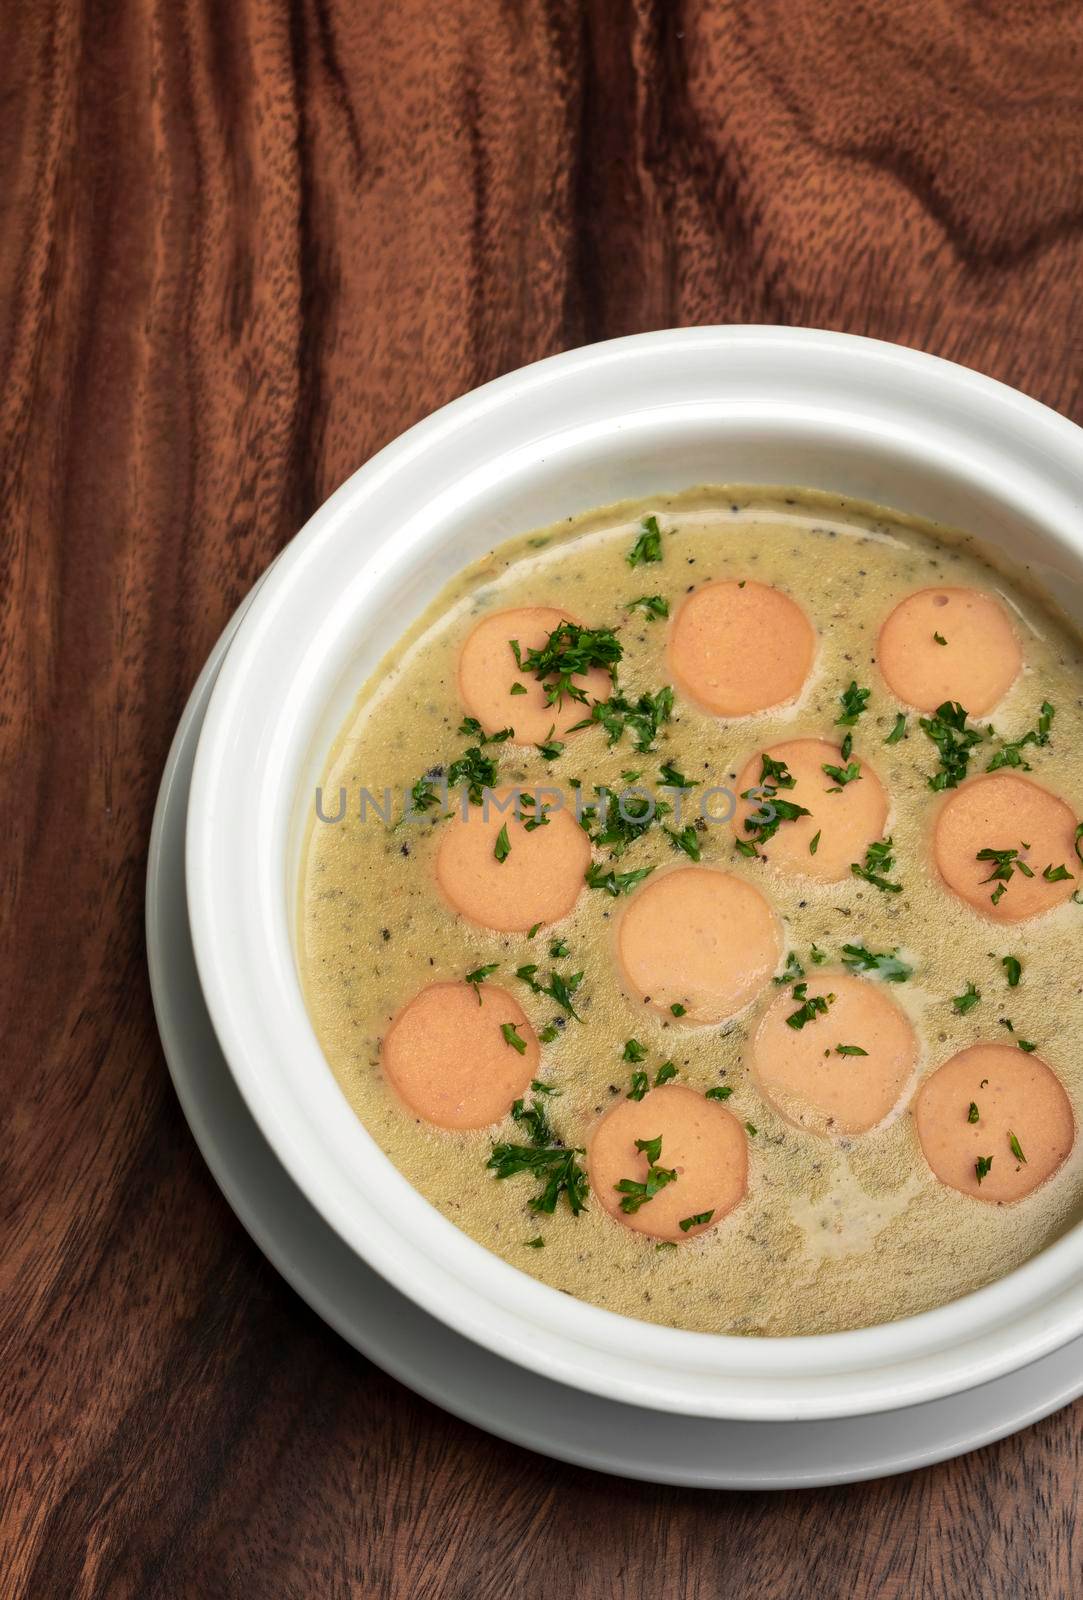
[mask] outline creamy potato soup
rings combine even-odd
[[[706,488],[595,512],[509,542],[460,574],[366,684],[329,757],[307,837],[299,909],[299,962],[314,1029],[346,1097],[377,1143],[427,1200],[483,1245],[549,1285],[612,1310],[667,1325],[730,1334],[811,1334],[875,1324],[942,1304],[1015,1268],[1080,1218],[1083,1185],[1075,1132],[1083,1098],[1083,844],[1083,656],[1077,635],[1022,574],[1009,575],[968,538],[877,508],[805,491]]]

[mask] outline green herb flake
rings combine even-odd
[[[714,1210],[712,1209],[680,1220],[679,1225],[681,1231],[686,1233],[694,1227],[700,1226],[710,1222],[714,1215]]]
[[[975,1162],[975,1173],[979,1186],[991,1169],[993,1161],[993,1157],[979,1156]]]
[[[603,890],[614,898],[629,892],[655,870],[653,866],[618,873],[600,863],[592,863],[585,875],[585,881],[588,887]]]
[[[865,711],[871,694],[871,689],[858,687],[856,680],[852,680],[849,686],[839,697],[843,712],[836,720],[836,726],[854,726]]]
[[[749,1135],[755,1137],[758,1133],[758,1128],[749,1121],[746,1121],[744,1125],[746,1130]]]
[[[705,1091],[705,1098],[709,1100],[722,1101],[728,1100],[732,1095],[734,1091],[732,1085],[723,1085],[719,1086],[713,1086]]]
[[[862,776],[859,762],[851,760],[845,768],[835,764],[823,763],[822,768],[823,772],[833,780],[833,787],[828,789],[828,793],[839,792],[849,784],[860,780]]]
[[[643,1182],[627,1178],[622,1179],[613,1187],[624,1196],[620,1203],[621,1210],[627,1214],[634,1214],[663,1188],[677,1179],[677,1171],[659,1166],[662,1143],[661,1135],[653,1138],[635,1141],[636,1149],[646,1156],[648,1164],[646,1178]]]
[[[521,1055],[525,1054],[526,1048],[526,1043],[518,1033],[516,1023],[504,1023],[500,1025],[500,1030],[506,1043],[513,1048]]]
[[[663,829],[670,841],[673,848],[689,857],[694,862],[699,862],[701,858],[701,848],[698,834],[694,825],[690,824],[678,832],[667,827]]]
[[[675,1018],[679,1018],[685,1015],[687,1008],[683,1005],[676,1002],[670,1005],[670,1009],[671,1013]]]
[[[907,726],[907,716],[900,712],[896,716],[895,722],[891,731],[884,740],[884,744],[894,744],[900,741],[906,732]]]
[[[984,735],[981,730],[968,726],[966,711],[959,702],[946,701],[938,707],[932,718],[919,718],[919,726],[936,746],[940,756],[940,770],[928,778],[928,786],[936,792],[956,787],[966,777],[972,748],[982,742]]]
[[[642,1071],[637,1071],[632,1074],[630,1088],[625,1097],[636,1102],[642,1101],[650,1087],[648,1075]]]
[[[493,854],[498,863],[503,863],[510,853],[511,848],[506,822],[501,828],[497,836],[494,846]]]
[[[972,1101],[969,1105],[967,1120],[968,1124],[977,1124],[980,1119],[980,1115],[978,1107],[976,1103]]]
[[[818,830],[809,842],[808,849],[810,855],[814,856],[817,852],[821,839],[822,830]]]
[[[805,971],[795,951],[791,950],[788,954],[786,963],[781,973],[774,977],[773,982],[777,985],[784,985],[788,983],[798,981],[805,977]]]
[[[509,691],[512,696],[517,696],[526,695],[528,692],[525,686],[520,681],[513,682]]]
[[[1019,740],[1003,742],[1001,747],[991,758],[985,770],[991,772],[1005,768],[1018,769],[1028,772],[1032,769],[1022,753],[1029,746],[1044,746],[1048,744],[1052,722],[1055,715],[1055,708],[1046,700],[1040,707],[1036,727],[1025,734]]]
[[[895,866],[892,836],[875,842],[868,846],[863,864],[851,863],[851,871],[853,875],[867,882],[882,892],[895,894],[902,892],[902,885],[890,880],[887,875],[892,872]]]
[[[947,639],[937,632],[934,632],[933,638],[936,643],[941,646],[947,646]]]
[[[629,565],[634,568],[640,565],[660,562],[662,558],[662,533],[656,517],[652,515],[643,520],[640,533],[626,559]]]
[[[465,977],[465,982],[474,987],[479,1006],[483,1003],[480,993],[480,985],[494,972],[498,969],[500,963],[492,963],[480,966],[467,973]]]
[[[960,1015],[966,1015],[981,999],[981,994],[972,981],[968,983],[964,993],[953,998],[952,1003],[955,1012]]]
[[[674,1062],[668,1061],[660,1066],[655,1076],[654,1086],[657,1087],[673,1080],[678,1076],[678,1070]]]
[[[864,1049],[856,1045],[840,1044],[835,1047],[835,1053],[840,1056],[866,1057],[869,1053]]]
[[[646,1047],[634,1038],[629,1038],[624,1045],[621,1059],[629,1063],[640,1063],[646,1058],[647,1052]]]
[[[523,1242],[526,1248],[539,1249],[545,1246],[545,1240],[539,1235],[534,1238]]]
[[[876,953],[869,950],[863,945],[847,944],[842,947],[843,962],[852,972],[871,973],[887,982],[906,982],[913,974],[913,968],[899,958],[897,949],[890,952]]]
[[[669,602],[662,595],[648,595],[641,596],[626,603],[626,609],[630,611],[638,608],[643,610],[648,620],[661,620],[669,617]]]
[[[786,1017],[786,1024],[797,1032],[820,1016],[825,1015],[836,997],[833,993],[823,996],[807,996],[807,983],[799,983],[794,986],[793,996],[799,1003],[798,1009]]]
[[[576,1158],[584,1153],[582,1149],[568,1149],[558,1144],[544,1148],[508,1143],[493,1144],[487,1167],[499,1181],[525,1172],[534,1176],[543,1186],[528,1202],[531,1210],[538,1214],[552,1215],[562,1195],[573,1215],[579,1215],[586,1206],[589,1186],[586,1173]]]

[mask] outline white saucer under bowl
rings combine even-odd
[[[241,613],[211,653],[179,725],[163,776],[151,836],[146,907],[148,960],[154,1002],[167,1063],[186,1117],[206,1161],[232,1208],[264,1253],[305,1301],[354,1347],[417,1393],[481,1428],[558,1460],[659,1483],[730,1489],[787,1488],[846,1483],[893,1474],[955,1457],[1026,1427],[1083,1394],[1083,1340],[1076,1340],[1020,1370],[960,1394],[889,1413],[826,1421],[752,1422],[704,1419],[639,1408],[572,1390],[485,1351],[425,1313],[357,1258],[307,1201],[275,1157],[245,1106],[219,1048],[200,990],[189,932],[184,875],[185,823],[194,752],[213,682]]]

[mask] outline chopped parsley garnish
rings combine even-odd
[[[671,1014],[676,1018],[684,1016],[687,1008],[683,1005],[675,1002],[670,1007]]]
[[[746,1121],[744,1126],[747,1132],[750,1136],[756,1136],[758,1133],[758,1128],[749,1121]]]
[[[492,973],[498,969],[499,963],[491,963],[474,969],[466,974],[465,982],[474,987],[479,1006],[483,1003],[480,994],[480,986]]]
[[[862,776],[859,762],[850,760],[845,768],[835,764],[822,763],[822,769],[826,775],[834,780],[834,787],[828,789],[828,793],[839,792],[851,782],[860,780]]]
[[[565,742],[558,740],[554,740],[552,736],[555,731],[555,723],[550,729],[545,741],[535,747],[543,759],[549,762],[555,761],[561,754],[565,748]]]
[[[883,892],[898,893],[902,891],[902,885],[890,881],[886,875],[892,871],[895,865],[892,837],[871,843],[867,849],[864,864],[851,863],[851,871],[853,875],[864,880]]]
[[[1037,727],[1028,731],[1020,740],[1003,742],[1001,748],[991,758],[986,769],[990,772],[1004,768],[1032,770],[1022,753],[1027,746],[1044,746],[1048,744],[1052,721],[1055,714],[1055,708],[1046,700],[1040,707]]]
[[[506,1043],[513,1048],[521,1055],[525,1054],[526,1048],[526,1041],[522,1039],[517,1030],[517,1025],[513,1023],[504,1023],[500,1025],[500,1030]]]
[[[472,716],[465,716],[457,731],[461,736],[475,739],[479,745],[504,743],[514,736],[514,728],[506,727],[492,734],[486,734],[480,721]]]
[[[976,857],[977,861],[992,863],[993,869],[988,878],[980,881],[984,883],[996,882],[998,886],[990,896],[992,904],[997,905],[1005,893],[1013,874],[1017,870],[1026,878],[1034,878],[1034,872],[1020,857],[1019,851],[1015,849],[999,850],[992,848],[985,848],[977,852]],[[1021,849],[1028,849],[1029,845],[1023,844]]]
[[[519,1098],[513,1104],[510,1112],[512,1119],[525,1129],[533,1146],[540,1147],[551,1145],[554,1141],[554,1137],[543,1102],[535,1101],[527,1107],[523,1098]],[[541,1086],[543,1094],[549,1092],[547,1086]]]
[[[827,956],[826,952],[820,950],[814,942],[810,947],[809,958],[813,965],[821,965],[827,960]]]
[[[1019,1038],[1017,1041],[1018,1046],[1024,1053],[1034,1053],[1037,1049],[1037,1043]]]
[[[894,744],[900,741],[906,732],[907,724],[907,718],[905,714],[900,712],[896,716],[895,722],[891,731],[883,741],[887,744]]]
[[[654,1087],[661,1086],[677,1077],[678,1070],[674,1062],[668,1060],[659,1067],[654,1080]]]
[[[952,1003],[955,1012],[960,1015],[966,1015],[981,999],[981,993],[970,980],[964,993],[953,998]]]
[[[617,665],[624,651],[612,629],[590,629],[565,620],[554,629],[542,647],[532,647],[524,655],[517,641],[509,641],[519,669],[531,673],[542,682],[547,704],[561,706],[566,697],[587,705],[587,692],[573,680],[593,667],[605,669],[614,683]]]
[[[1053,867],[1051,863],[1044,869],[1042,876],[1044,880],[1051,883],[1073,879],[1073,874],[1068,871],[1067,867],[1063,864]]]
[[[509,693],[513,696],[517,696],[526,695],[528,692],[526,688],[522,683],[516,681],[512,683]]]
[[[576,1159],[584,1151],[556,1145],[541,1148],[530,1145],[495,1143],[487,1166],[499,1181],[527,1171],[542,1183],[542,1189],[528,1201],[531,1211],[540,1214],[552,1215],[562,1194],[574,1216],[586,1207],[588,1188],[587,1174]]]
[[[795,951],[791,950],[788,954],[786,963],[781,973],[772,980],[778,985],[784,985],[790,982],[797,981],[805,977],[805,971]]]
[[[852,680],[849,686],[839,697],[843,714],[836,719],[836,726],[853,727],[865,711],[871,694],[871,689],[858,687],[856,680]]]
[[[622,1054],[622,1060],[631,1063],[639,1063],[646,1059],[647,1051],[646,1047],[634,1038],[629,1038],[625,1043]]]
[[[864,1049],[858,1046],[845,1044],[840,1044],[835,1047],[835,1053],[840,1056],[867,1056],[868,1052]]]
[[[650,874],[654,870],[652,866],[617,874],[611,867],[607,870],[604,864],[592,863],[585,875],[585,881],[588,887],[603,890],[614,897],[627,893]]]
[[[559,1028],[553,1023],[549,1023],[538,1036],[540,1043],[552,1043],[559,1035]]]
[[[540,922],[537,922],[531,926],[526,935],[528,940],[532,940],[536,935],[542,925]]]
[[[490,757],[486,756],[479,746],[472,746],[448,768],[448,782],[451,787],[461,783],[466,786],[470,802],[476,805],[482,802],[484,789],[494,786],[497,776],[497,763]]]
[[[1006,975],[1008,986],[1013,988],[1018,986],[1020,981],[1022,968],[1020,960],[1012,954],[1001,958],[1001,963]]]
[[[947,642],[946,638],[937,632],[934,632],[933,639],[939,645],[946,646]]]
[[[686,777],[671,763],[667,761],[662,763],[660,769],[660,779],[662,786],[683,789],[693,787],[692,782]]]
[[[639,608],[643,610],[648,620],[656,620],[668,618],[669,614],[669,601],[660,595],[643,595],[626,603],[626,609],[630,611]]]
[[[1027,1159],[1024,1154],[1019,1141],[1014,1132],[1009,1131],[1008,1136],[1009,1146],[1015,1158],[1023,1164],[1027,1164]]]
[[[614,859],[619,857],[651,827],[656,820],[670,813],[671,808],[666,801],[655,801],[648,795],[623,794],[615,806],[608,805],[609,791],[601,789],[596,792],[605,798],[604,819],[598,831],[591,836],[593,842],[600,847],[609,848]]]
[[[967,711],[957,702],[948,701],[941,704],[931,718],[919,718],[919,725],[936,746],[940,757],[940,771],[927,778],[929,787],[937,792],[956,787],[966,777],[971,751],[974,746],[981,743],[984,736],[981,730],[967,726]]]
[[[967,1120],[968,1124],[977,1124],[980,1119],[980,1115],[978,1107],[976,1103],[972,1101],[969,1105]]]
[[[833,993],[823,996],[809,997],[807,993],[807,983],[802,982],[794,985],[793,998],[800,1003],[798,1008],[786,1018],[787,1025],[796,1030],[801,1030],[818,1016],[825,1015],[836,997]]]
[[[842,947],[843,963],[852,971],[873,973],[884,981],[893,982],[905,982],[913,975],[913,968],[899,958],[897,949],[891,952],[877,953],[871,952],[863,945],[846,944]]]
[[[644,754],[652,751],[660,728],[671,719],[675,695],[671,687],[665,686],[652,693],[643,693],[634,702],[619,694],[614,694],[604,701],[595,701],[589,717],[574,725],[572,732],[595,723],[603,726],[609,746],[617,744],[627,730],[631,736],[636,750]]]
[[[730,1098],[734,1091],[732,1085],[723,1085],[721,1086],[713,1086],[705,1092],[705,1098],[709,1100],[725,1101]]]
[[[627,1214],[634,1214],[645,1204],[654,1198],[659,1191],[677,1178],[677,1171],[659,1166],[662,1142],[661,1135],[651,1139],[635,1141],[636,1148],[647,1157],[648,1166],[645,1182],[626,1178],[622,1179],[613,1187],[624,1196],[620,1204],[621,1210]]]
[[[503,863],[510,853],[511,847],[506,823],[501,827],[494,844],[493,854],[498,863]]]
[[[536,1249],[544,1247],[546,1241],[540,1236],[534,1238],[526,1241],[523,1241],[526,1248]]]
[[[762,757],[761,772],[758,786],[742,793],[741,799],[758,801],[758,805],[745,819],[744,828],[752,837],[746,840],[738,840],[736,847],[741,854],[752,857],[759,856],[758,848],[775,835],[783,821],[811,815],[807,808],[779,798],[778,790],[794,788],[796,783],[785,762],[777,761],[764,752]]]
[[[642,530],[626,559],[629,565],[634,568],[639,565],[660,562],[662,558],[662,534],[656,516],[652,515],[642,520]]]
[[[708,1223],[712,1220],[714,1213],[713,1209],[679,1220],[679,1226],[682,1232],[688,1232],[691,1228]]]
[[[574,1009],[572,997],[581,984],[584,975],[582,971],[566,977],[550,970],[549,983],[545,985],[539,983],[536,976],[538,967],[536,963],[522,965],[516,969],[516,976],[530,988],[533,993],[549,997],[568,1015],[578,1021],[582,1020]]]
[[[694,862],[699,862],[701,858],[701,848],[697,831],[694,824],[690,824],[678,832],[667,827],[663,830],[669,838],[674,849],[685,854]]]
[[[993,1161],[993,1157],[979,1156],[975,1162],[975,1173],[979,1186],[991,1169]]]
[[[567,957],[570,953],[570,948],[566,941],[562,939],[558,939],[550,942],[549,953],[551,958],[556,959],[561,959]]]
[[[423,813],[440,805],[441,798],[432,786],[433,774],[427,773],[417,780],[410,790],[410,795],[405,816],[411,816]]]
[[[809,842],[809,853],[814,856],[817,852],[821,839],[822,830],[818,830]]]
[[[631,1077],[631,1086],[625,1098],[638,1102],[644,1098],[650,1088],[649,1078],[646,1072],[640,1070],[633,1073]]]

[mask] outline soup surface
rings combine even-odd
[[[1076,634],[1019,573],[1008,577],[970,539],[876,508],[810,492],[717,487],[608,508],[507,543],[457,577],[364,688],[329,757],[304,852],[298,949],[306,998],[321,1045],[352,1107],[390,1159],[431,1203],[482,1244],[553,1287],[630,1316],[701,1331],[779,1335],[867,1326],[939,1305],[1016,1267],[1080,1218],[1083,1177],[1074,1135],[1083,1100],[1083,866],[1076,824],[1083,787],[1083,658]],[[520,812],[483,814],[463,785],[521,794]]]

